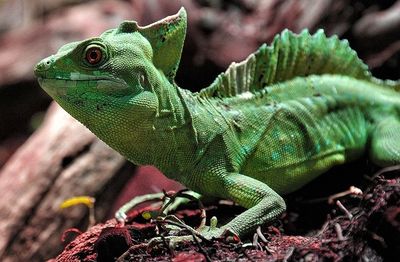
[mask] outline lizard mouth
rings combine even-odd
[[[68,89],[75,88],[94,88],[100,90],[106,90],[113,91],[122,90],[128,88],[128,86],[126,82],[122,80],[111,77],[102,77],[86,75],[78,75],[80,76],[70,78],[64,77],[38,77],[38,81],[40,85],[48,94],[54,98],[54,96],[61,96],[66,95]]]

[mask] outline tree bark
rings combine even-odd
[[[87,223],[87,209],[81,205],[61,212],[59,206],[62,201],[68,198],[81,195],[98,196],[103,196],[96,210],[98,219],[103,219],[108,211],[106,207],[111,205],[110,201],[117,196],[122,186],[132,174],[133,168],[126,166],[124,158],[95,137],[92,133],[70,116],[57,105],[53,103],[42,126],[17,152],[4,167],[0,173],[0,191],[2,195],[0,202],[0,261],[42,261],[50,257],[61,249],[60,241],[61,233],[66,229]]]

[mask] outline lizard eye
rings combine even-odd
[[[92,46],[92,47],[87,48],[85,57],[88,63],[92,65],[96,65],[97,64],[101,61],[102,61],[103,56],[103,52],[102,49],[96,46]]]

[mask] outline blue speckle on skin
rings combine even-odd
[[[293,146],[294,145],[287,144],[283,146],[283,150],[287,153],[291,154],[295,152],[295,150]]]
[[[243,146],[241,149],[241,153],[244,155],[246,155],[250,152],[250,148],[246,146]]]
[[[278,139],[280,134],[279,130],[276,128],[272,131],[272,137],[276,139]]]
[[[315,147],[315,149],[314,149],[316,153],[319,153],[321,149],[320,144],[316,144]]]
[[[281,155],[277,152],[273,152],[271,156],[272,160],[275,161],[279,160],[280,156]]]

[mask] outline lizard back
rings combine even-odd
[[[350,48],[346,40],[341,41],[336,37],[327,38],[322,30],[311,36],[306,29],[298,36],[286,30],[274,39],[273,44],[269,47],[265,45],[241,63],[231,65],[228,70],[217,78],[212,85],[197,94],[199,98],[211,100],[227,123],[227,136],[233,151],[240,155],[233,165],[239,168],[240,172],[264,182],[279,192],[286,193],[295,190],[335,165],[357,158],[365,151],[369,136],[375,125],[383,117],[392,114],[399,118],[400,104],[399,82],[379,80],[373,77],[367,67],[357,56],[356,52]]]

